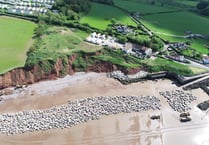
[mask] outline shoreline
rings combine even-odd
[[[149,111],[136,113],[112,115],[103,117],[99,120],[89,121],[86,123],[80,124],[68,129],[56,129],[45,131],[30,133],[25,133],[20,135],[8,136],[0,134],[0,139],[4,144],[17,145],[30,145],[31,137],[34,142],[38,142],[42,145],[47,144],[65,144],[76,145],[80,144],[85,145],[110,145],[114,144],[119,145],[130,145],[134,143],[145,144],[148,140],[151,145],[161,144],[166,145],[168,144],[173,145],[171,140],[175,138],[178,140],[183,140],[185,139],[178,135],[181,131],[186,138],[192,138],[205,133],[203,130],[209,126],[209,116],[207,115],[196,107],[197,103],[204,101],[209,97],[200,89],[193,90],[191,93],[195,95],[197,98],[191,105],[192,110],[190,112],[192,117],[192,121],[187,123],[180,123],[179,118],[179,113],[173,111],[165,98],[159,95],[159,92],[167,90],[170,91],[179,89],[179,87],[174,84],[169,80],[145,81],[128,85],[124,85],[113,79],[107,78],[105,74],[89,73],[81,73],[80,75],[75,74],[72,79],[71,76],[53,81],[46,81],[37,83],[34,85],[30,85],[22,92],[20,91],[16,98],[8,99],[0,104],[0,113],[15,112],[26,110],[36,110],[38,109],[43,110],[55,106],[59,106],[69,101],[77,100],[87,98],[94,98],[100,96],[128,96],[132,95],[136,96],[145,95],[143,96],[153,95],[161,100],[161,110],[157,111]],[[160,120],[150,120],[150,116],[158,114],[162,116]],[[199,145],[192,140],[190,142],[185,140],[185,145]],[[176,128],[176,130],[169,132],[163,132],[164,128]],[[57,87],[55,88],[49,86],[53,84],[60,84],[60,87],[55,85]],[[140,132],[144,132],[151,131],[151,134],[140,134]],[[154,134],[158,129],[160,134]],[[184,126],[188,126],[185,131]],[[190,133],[192,129],[195,133]],[[63,81],[65,84],[59,83]],[[27,91],[28,88],[31,91]]]

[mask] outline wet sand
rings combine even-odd
[[[186,123],[180,123],[178,118],[179,114],[173,111],[163,97],[157,93],[160,91],[180,89],[169,80],[148,81],[125,86],[114,80],[106,77],[105,74],[87,73],[89,74],[79,73],[78,74],[54,81],[48,81],[42,82],[32,85],[25,89],[16,91],[14,95],[4,96],[4,100],[0,105],[0,113],[10,112],[14,112],[31,109],[45,109],[57,105],[61,105],[67,103],[68,100],[74,100],[80,98],[104,96],[127,95],[155,95],[161,99],[162,108],[161,111],[151,111],[136,113],[114,115],[106,117],[102,117],[102,119],[94,121],[90,121],[86,123],[75,126],[69,129],[60,129],[50,130],[42,132],[28,133],[12,136],[0,135],[0,145],[114,145],[174,145],[178,144],[191,145],[200,145],[209,144],[209,136],[207,136],[209,128],[209,117],[194,106],[198,103],[208,99],[208,96],[201,90],[194,90],[191,92],[199,98],[196,101],[192,103],[192,111],[191,109],[192,122]],[[161,114],[161,120],[150,120],[150,116],[154,114]]]

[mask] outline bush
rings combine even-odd
[[[43,61],[39,61],[38,66],[39,64],[40,68],[46,73],[49,73],[53,70],[55,63],[53,60],[47,60]]]
[[[84,60],[82,56],[78,56],[76,60],[74,61],[72,65],[74,69],[78,70],[79,71],[86,71],[87,66],[87,62]]]
[[[204,9],[209,6],[209,1],[202,1],[198,3],[196,7],[196,8],[201,10]]]
[[[209,5],[208,7],[202,10],[201,13],[203,15],[209,16]]]
[[[119,42],[125,44],[128,40],[126,37],[120,36],[119,35],[118,40]]]

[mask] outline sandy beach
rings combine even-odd
[[[77,73],[74,75],[52,81],[47,81],[41,82],[31,85],[26,88],[15,90],[14,94],[5,96],[3,96],[3,100],[0,104],[0,113],[15,112],[34,109],[46,109],[54,106],[58,106],[66,103],[70,100],[74,100],[84,98],[103,96],[142,95],[154,95],[161,100],[162,109],[159,111],[149,111],[137,113],[123,114],[107,116],[103,117],[99,120],[90,121],[86,123],[80,124],[69,129],[54,129],[42,132],[26,133],[19,135],[12,136],[0,135],[0,145],[114,145],[174,145],[178,144],[191,145],[205,145],[209,144],[209,137],[207,136],[209,128],[209,116],[207,115],[196,107],[197,104],[203,101],[208,100],[208,96],[201,89],[193,90],[190,93],[194,94],[198,99],[191,104],[192,109],[190,113],[192,117],[192,121],[187,123],[180,123],[179,118],[179,113],[173,111],[169,105],[166,99],[159,95],[160,90],[161,91],[181,89],[175,85],[172,81],[168,80],[148,81],[126,85],[121,85],[118,81],[106,77],[106,74],[88,73]],[[160,120],[151,120],[150,116],[156,114],[162,115]]]

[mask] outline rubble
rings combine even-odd
[[[188,105],[190,105],[192,101],[196,100],[196,97],[189,93],[185,93],[184,91],[180,90],[176,90],[174,91],[170,91],[160,92],[160,96],[161,95],[167,99],[167,101],[173,110],[178,112],[181,113],[191,110],[191,107]]]
[[[123,72],[119,71],[115,71],[110,73],[109,72],[108,77],[116,79],[122,83],[123,84],[129,84],[131,83],[140,81],[142,79],[147,77],[148,76],[148,72],[142,71],[139,72],[133,75],[125,75]]]
[[[209,108],[209,100],[205,101],[197,105],[197,106],[200,110],[205,111]]]

